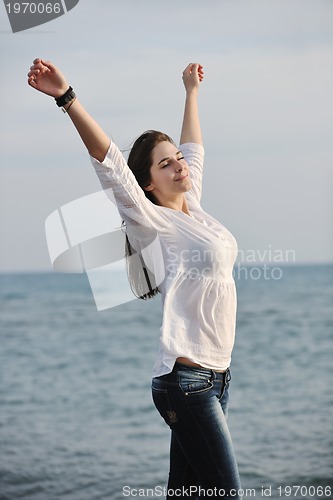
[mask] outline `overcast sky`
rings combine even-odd
[[[333,1],[327,0],[171,0],[167,2],[156,0],[80,0],[79,4],[67,14],[42,26],[12,35],[3,2],[0,6],[1,107],[0,112],[0,190],[1,220],[0,271],[51,269],[45,238],[44,223],[49,214],[64,204],[99,190],[100,186],[84,148],[69,120],[56,106],[53,100],[31,89],[26,82],[26,74],[35,56],[49,59],[61,68],[83,103],[122,149],[128,148],[132,140],[145,130],[151,128],[164,130],[178,141],[183,110],[184,92],[181,77],[182,70],[190,62],[199,62],[204,66],[205,78],[200,90],[200,112],[206,152],[203,207],[221,221],[235,236],[243,254],[256,253],[259,260],[265,251],[282,252],[288,258],[294,250],[296,263],[333,261],[332,218],[333,112],[332,99],[333,77]]]

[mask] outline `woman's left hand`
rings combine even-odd
[[[189,92],[194,89],[198,89],[200,84],[202,81],[204,77],[203,67],[200,64],[196,63],[190,63],[185,69],[183,72],[183,77],[182,75],[184,85],[187,92]]]

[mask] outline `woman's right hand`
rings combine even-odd
[[[52,97],[57,98],[65,94],[69,87],[68,83],[66,79],[59,69],[48,61],[47,61],[38,58],[34,60],[32,65],[28,74],[28,84],[33,88]]]
[[[182,76],[184,85],[187,92],[190,92],[195,89],[198,90],[199,86],[202,81],[204,77],[204,75],[203,66],[199,64],[195,63],[190,63],[185,69]]]

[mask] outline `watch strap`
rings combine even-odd
[[[72,87],[70,86],[67,91],[63,95],[58,98],[55,98],[56,103],[58,107],[62,107],[64,106],[71,101],[76,97],[76,95]]]

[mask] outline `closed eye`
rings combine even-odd
[[[161,168],[164,168],[170,165],[170,161],[169,160],[167,161],[166,162],[162,164]],[[178,157],[177,160],[178,161],[184,160],[184,156],[180,156],[182,157]]]

